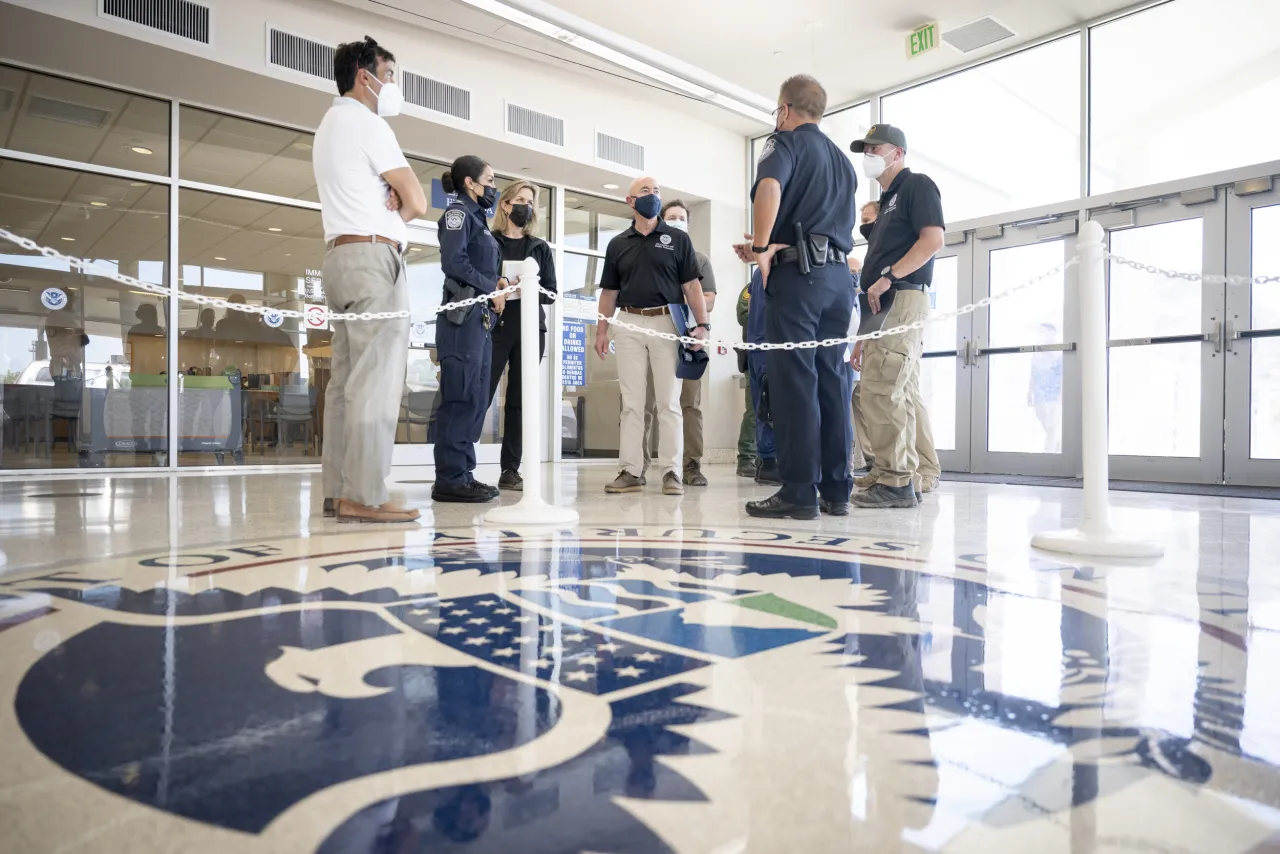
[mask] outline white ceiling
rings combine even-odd
[[[811,73],[825,85],[832,106],[933,74],[1133,5],[1133,0],[931,0],[925,3],[869,3],[856,0],[690,0],[648,0],[642,3],[613,0],[547,0],[551,5],[772,100],[781,81],[793,73]],[[984,16],[992,16],[1015,32],[1015,37],[966,55],[946,45],[913,61],[906,58],[906,37],[913,28],[938,20],[943,33]],[[477,13],[453,0],[456,11],[474,17]],[[407,6],[414,0],[398,0]]]

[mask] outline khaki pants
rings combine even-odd
[[[682,473],[683,435],[681,408],[681,381],[675,376],[678,362],[677,343],[653,337],[612,325],[610,331],[615,347],[622,404],[619,453],[620,466],[635,477],[643,476],[646,463],[644,445],[646,400],[649,382],[652,375],[659,434],[659,451],[656,463],[661,474],[674,473],[678,476]],[[675,334],[675,325],[670,315],[643,316],[622,312],[618,319],[631,324]]]
[[[380,506],[389,500],[385,482],[390,473],[395,436],[405,382],[410,329],[407,317],[393,320],[341,321],[333,323],[331,375],[326,388],[322,469],[325,497],[346,499],[363,505]],[[382,243],[354,243],[333,247],[326,252],[322,273],[329,310],[336,313],[399,311],[409,310],[409,300],[403,259],[395,248]]]
[[[683,465],[688,466],[690,462],[701,464],[704,450],[703,435],[703,417],[701,409],[701,380],[681,380],[680,405],[682,414],[684,447],[683,456]],[[652,450],[655,446],[654,427],[657,420],[657,414],[652,373],[648,381],[645,416],[644,451],[644,463],[647,470],[652,458]]]
[[[878,482],[890,486],[901,487],[925,477],[938,477],[940,470],[928,416],[920,391],[920,361],[923,350],[923,330],[917,330],[867,341],[864,349],[863,368],[858,396],[866,423],[867,435],[875,461],[874,470]],[[921,291],[898,291],[882,327],[887,329],[924,320],[929,314],[928,295]]]

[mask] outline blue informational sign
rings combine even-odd
[[[565,320],[562,325],[562,386],[581,387],[586,385],[585,372],[586,345],[587,341],[585,323]]]
[[[431,178],[431,204],[432,208],[444,211],[456,198],[456,193],[445,193],[440,178]]]

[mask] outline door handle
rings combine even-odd
[[[1213,338],[1214,342],[1214,354],[1222,353],[1225,345],[1226,335],[1226,328],[1224,323],[1220,321],[1215,321],[1214,326]]]

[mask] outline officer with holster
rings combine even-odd
[[[826,91],[814,78],[801,74],[783,82],[778,100],[776,132],[762,150],[752,191],[754,235],[735,247],[741,259],[759,265],[766,293],[765,334],[768,343],[798,342],[847,336],[853,309],[853,287],[846,257],[852,246],[857,178],[846,156],[818,127],[826,107]],[[822,512],[846,516],[853,486],[849,468],[852,433],[849,408],[850,384],[842,346],[767,351],[768,386],[782,487],[774,497],[746,504],[747,513],[756,517],[814,519]]]

